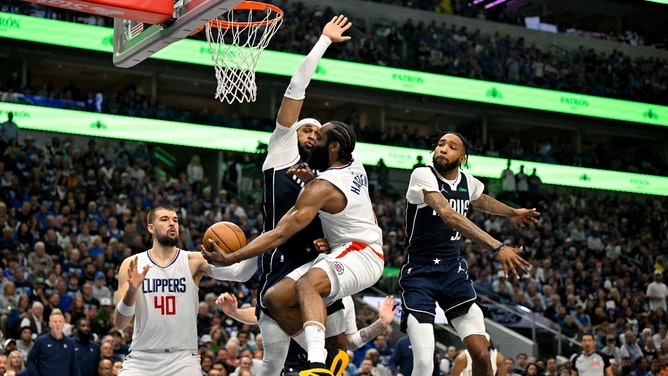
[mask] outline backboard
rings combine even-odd
[[[200,27],[215,18],[227,12],[243,1],[241,0],[180,0],[174,2],[173,17],[165,22],[153,25],[134,20],[118,18],[114,18],[114,48],[113,61],[115,66],[123,68],[129,68],[141,62],[165,47],[190,35]]]

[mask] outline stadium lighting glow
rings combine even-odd
[[[15,120],[22,130],[28,130],[72,134],[91,137],[118,139],[219,150],[255,153],[259,142],[267,143],[271,133],[247,130],[123,116],[90,112],[59,109],[4,102],[0,102],[0,118],[6,118],[8,112],[13,112]],[[668,196],[668,177],[647,175],[514,160],[511,166],[517,174],[520,165],[524,165],[526,173],[530,173],[535,167],[544,184],[628,192],[655,195]],[[358,143],[354,155],[366,165],[377,165],[380,157],[389,168],[405,169],[410,170],[419,155],[428,162],[432,156],[429,150],[415,149],[364,143]],[[469,157],[470,172],[478,177],[499,178],[501,173],[506,167],[507,159],[474,155]]]
[[[612,99],[586,95],[477,80],[392,68],[327,59],[322,59],[313,80],[392,91],[427,95],[445,98],[559,113],[625,121],[662,126],[668,126],[668,106]],[[0,12],[0,37],[102,52],[111,54],[113,50],[113,29]],[[155,54],[153,58],[184,63],[212,66],[211,57],[207,42],[187,39],[171,45]],[[261,73],[285,76],[291,76],[303,59],[301,55],[265,50],[260,57],[256,70]]]
[[[485,9],[488,9],[505,2],[508,0],[497,0],[493,2],[484,6]]]

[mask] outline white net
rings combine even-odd
[[[261,9],[233,9],[226,13],[223,19],[215,20],[205,25],[205,30],[214,65],[217,82],[217,87],[215,97],[222,102],[232,103],[255,102],[257,89],[255,78],[255,70],[259,57],[283,22],[283,13],[276,7],[263,7],[268,4],[254,3],[255,4],[262,4]]]

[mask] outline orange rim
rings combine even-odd
[[[270,9],[278,15],[274,18],[266,20],[249,22],[237,21],[232,22],[216,19],[211,20],[208,24],[211,27],[221,29],[236,28],[255,27],[266,26],[282,19],[284,13],[283,13],[282,9],[272,4],[264,3],[253,1],[243,1],[232,9],[229,11],[238,10],[258,10],[260,11]],[[198,28],[195,33],[204,29],[204,25]]]

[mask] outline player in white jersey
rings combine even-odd
[[[246,246],[233,253],[202,251],[206,259],[218,265],[227,265],[256,256],[279,245],[310,222],[316,215],[320,215],[324,234],[333,252],[327,255],[320,255],[309,269],[297,280],[294,297],[285,300],[286,312],[293,316],[286,316],[278,322],[286,332],[298,334],[303,329],[303,342],[307,346],[310,369],[300,372],[300,376],[332,375],[331,371],[325,368],[326,351],[324,346],[326,317],[325,302],[354,294],[372,285],[380,278],[384,266],[381,231],[377,224],[368,192],[368,178],[361,163],[353,159],[352,153],[355,145],[355,132],[349,125],[336,121],[331,121],[318,130],[316,144],[312,149],[308,164],[312,168],[322,172],[317,178],[306,184],[295,204],[278,223],[275,229],[264,233]]]
[[[472,376],[473,374],[472,366],[473,362],[469,351],[465,349],[455,358],[453,367],[451,371],[451,376]],[[505,366],[505,358],[498,350],[494,348],[488,333],[484,333],[487,340],[492,370],[492,374],[498,376],[507,376],[507,370]]]
[[[128,325],[134,315],[135,323],[130,351],[119,374],[123,376],[146,375],[177,375],[202,376],[198,352],[196,321],[199,279],[205,274],[215,278],[236,281],[247,281],[256,270],[255,260],[249,260],[229,268],[213,267],[206,262],[200,253],[181,250],[177,246],[179,239],[179,224],[177,214],[172,207],[158,206],[149,211],[147,218],[147,229],[153,236],[153,247],[138,255],[124,259],[119,271],[118,305],[114,313],[114,325],[122,329]]]

